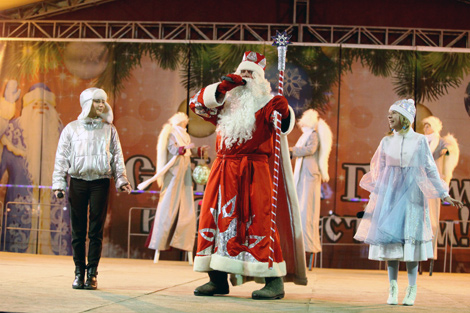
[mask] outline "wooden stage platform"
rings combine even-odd
[[[82,290],[73,290],[71,286],[74,275],[74,266],[70,256],[50,256],[0,252],[0,312],[116,312],[120,313],[133,312],[245,312],[415,312],[470,312],[470,275],[466,274],[435,273],[430,277],[427,272],[418,277],[418,295],[414,307],[390,306],[386,304],[388,293],[388,282],[386,270],[368,270],[314,269],[308,272],[309,286],[298,286],[290,283],[285,285],[286,296],[283,300],[259,301],[251,299],[251,292],[262,286],[253,282],[241,286],[231,287],[229,296],[197,297],[193,295],[194,288],[206,282],[208,278],[206,274],[193,272],[192,268],[187,262],[171,261],[161,261],[155,265],[152,260],[118,259],[103,258],[99,267],[98,290],[94,291]],[[401,271],[399,275],[399,302],[403,299],[407,281],[406,272]]]

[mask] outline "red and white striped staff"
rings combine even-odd
[[[279,179],[280,171],[280,166],[281,158],[280,160],[281,146],[281,114],[275,110],[271,116],[275,129],[274,154],[273,190],[273,197],[271,215],[270,253],[268,265],[271,270],[273,266],[274,256],[274,248],[273,250],[275,228],[276,212],[278,200]],[[292,37],[285,32],[280,33],[276,30],[276,36],[273,36],[274,41],[273,45],[277,45],[278,55],[278,68],[279,72],[278,95],[283,95],[283,87],[285,64],[287,48],[287,45],[290,44],[289,39]]]

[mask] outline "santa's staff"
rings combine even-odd
[[[277,30],[276,32],[276,36],[271,36],[274,41],[273,45],[277,46],[278,54],[278,62],[279,78],[278,91],[278,95],[283,95],[283,85],[285,65],[286,61],[287,45],[292,43],[288,40],[291,38],[291,35],[287,35],[285,31],[281,33],[280,34]]]
[[[271,228],[270,245],[269,268],[272,268],[274,250],[272,247],[274,240],[274,236],[273,234],[275,230],[276,211],[278,199],[279,178],[281,143],[281,117],[279,112],[274,111],[272,117],[275,129],[274,156],[273,188],[273,197],[271,215],[271,221],[272,223]],[[277,46],[278,54],[278,68],[279,72],[278,95],[283,95],[283,85],[287,45],[290,44],[289,39],[292,37],[285,32],[280,33],[276,30],[276,36],[273,36],[274,41],[273,45]]]

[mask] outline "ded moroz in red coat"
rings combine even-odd
[[[201,272],[216,270],[235,274],[236,280],[232,275],[232,284],[238,284],[244,281],[246,277],[284,277],[285,281],[292,281],[297,284],[307,285],[305,258],[297,196],[293,187],[293,178],[287,143],[286,133],[291,131],[295,121],[294,113],[283,96],[268,97],[264,106],[255,113],[256,121],[252,139],[235,145],[228,149],[221,142],[221,135],[217,134],[216,144],[217,156],[213,164],[204,195],[199,221],[197,252],[194,262],[194,270]],[[278,111],[284,119],[290,118],[289,130],[282,135],[282,161],[281,172],[276,220],[273,249],[274,253],[273,267],[269,268],[271,221],[271,205],[273,197],[272,182],[272,168],[273,140],[275,132],[271,117],[274,110]],[[190,101],[191,109],[204,119],[216,125],[219,113],[224,106],[213,107],[217,102],[215,98],[217,83],[200,90]]]

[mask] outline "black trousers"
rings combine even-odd
[[[85,268],[97,267],[101,256],[104,225],[106,219],[108,194],[110,183],[110,179],[101,179],[89,181],[71,178],[69,192],[69,202],[71,206],[72,245],[73,255],[73,259],[76,267]],[[88,265],[86,262],[86,240],[88,216],[89,220],[88,236],[89,240],[88,255]],[[88,206],[90,209],[88,214]]]

